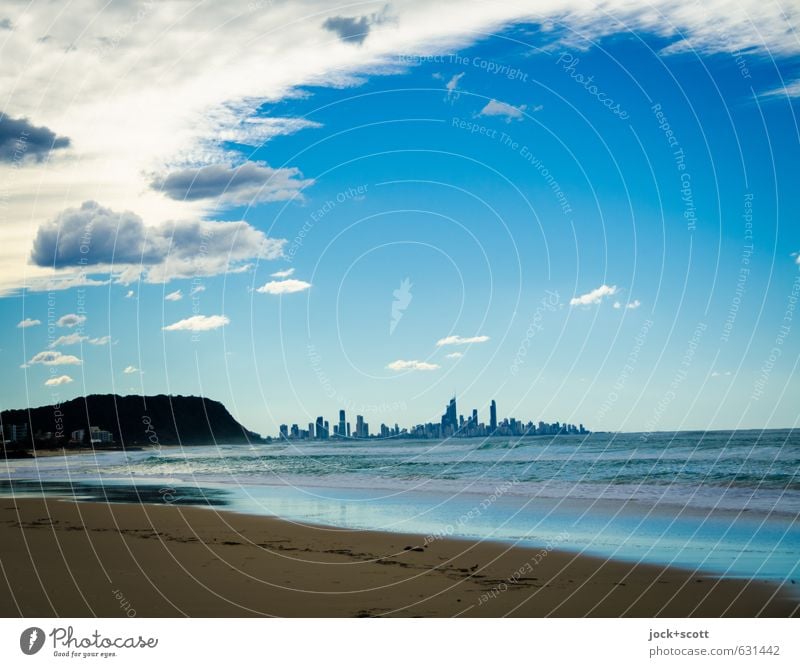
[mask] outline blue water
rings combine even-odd
[[[336,443],[274,443],[269,445],[166,448],[136,452],[113,452],[13,461],[0,468],[0,494],[69,496],[125,502],[155,502],[203,505],[339,527],[415,532],[434,538],[445,536],[499,540],[534,546],[550,543],[560,548],[605,557],[680,566],[721,575],[786,580],[800,575],[800,431],[698,432],[543,437]]]

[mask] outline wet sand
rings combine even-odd
[[[726,579],[676,569],[605,560],[552,550],[512,547],[501,543],[440,539],[427,543],[424,536],[349,530],[295,524],[278,519],[175,506],[87,503],[56,500],[0,498],[0,615],[7,617],[100,616],[187,617],[256,616],[331,617],[399,616],[407,617],[594,616],[676,617],[761,616],[797,616],[800,586],[791,583],[779,589],[770,582]]]

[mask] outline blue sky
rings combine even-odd
[[[247,106],[219,105],[232,119],[148,171],[130,196],[104,196],[104,178],[64,191],[60,176],[76,166],[82,143],[52,109],[39,117],[11,94],[5,113],[71,138],[48,159],[7,157],[3,169],[39,174],[14,182],[15,218],[4,219],[2,231],[9,243],[19,240],[27,277],[8,278],[1,300],[0,356],[4,371],[0,402],[5,408],[44,404],[91,392],[202,394],[221,400],[251,429],[273,434],[280,423],[306,424],[321,413],[333,422],[340,407],[364,415],[371,425],[436,421],[454,391],[465,414],[474,407],[488,420],[488,402],[496,398],[501,416],[580,422],[596,430],[790,427],[798,422],[799,315],[792,309],[800,292],[798,200],[797,56],[784,44],[761,43],[740,54],[735,45],[671,51],[678,38],[644,28],[576,42],[577,32],[544,30],[540,23],[516,19],[450,43],[384,52],[376,65],[366,55],[374,33],[361,42],[329,36],[355,63],[269,96],[255,90]],[[253,138],[230,130],[231,124],[268,122],[280,118],[282,129]],[[80,276],[81,267],[99,284],[47,290],[46,279]],[[53,324],[68,313],[87,318],[72,327]],[[149,260],[121,262],[127,244]],[[221,173],[228,186],[200,198],[199,187],[215,188]],[[34,267],[30,259],[34,241],[47,256]],[[98,250],[107,226],[118,244]],[[92,229],[85,253],[75,232]],[[51,181],[55,214],[46,214]],[[139,219],[148,239],[137,245]],[[436,343],[453,336],[475,342]],[[26,317],[41,324],[20,327]]]

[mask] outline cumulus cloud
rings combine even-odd
[[[396,371],[404,371],[408,370],[413,371],[431,371],[439,369],[440,365],[416,360],[397,360],[388,364],[386,368]]]
[[[586,293],[570,299],[570,305],[588,305],[599,304],[604,298],[616,294],[618,290],[616,286],[609,286],[604,284],[599,287]]]
[[[294,274],[295,270],[294,268],[288,268],[288,269],[280,271],[275,272],[269,275],[275,278],[287,278]]]
[[[17,328],[27,328],[40,325],[41,321],[37,319],[26,318],[17,324]]]
[[[132,365],[128,365],[128,366],[124,368],[123,373],[126,374],[131,374],[138,373],[139,369]]]
[[[53,377],[45,381],[45,386],[57,386],[73,382],[73,380],[70,376],[66,375],[60,375],[62,376]]]
[[[508,123],[512,120],[523,120],[527,105],[514,106],[509,104],[492,99],[483,108],[478,114],[482,116],[497,116],[504,117]]]
[[[171,279],[225,273],[241,267],[242,263],[254,258],[275,259],[281,256],[285,240],[272,239],[245,222],[181,221],[146,227],[138,215],[130,211],[116,212],[93,201],[87,201],[79,208],[68,209],[38,228],[31,257],[34,264],[54,268],[97,267],[98,271],[119,267],[123,271],[116,279],[123,283],[138,280],[142,272],[148,282],[167,282]]]
[[[49,350],[40,352],[33,356],[27,363],[30,365],[38,364],[50,366],[65,365],[81,365],[82,362],[79,358],[72,355],[66,355],[54,350]]]
[[[73,328],[77,326],[82,325],[87,320],[86,316],[72,313],[71,314],[67,314],[59,318],[56,323],[57,327]]]
[[[205,315],[197,315],[184,319],[162,328],[166,331],[192,331],[196,332],[213,330],[227,325],[230,321],[228,317],[223,315],[203,316]]]
[[[110,336],[104,336],[100,337],[92,338],[88,339],[89,344],[97,346],[107,345],[110,341]]]
[[[36,127],[24,118],[15,119],[0,113],[0,162],[17,163],[30,160],[41,161],[46,157],[50,150],[67,148],[71,141],[65,137],[57,137],[53,131],[46,127]]]
[[[491,337],[484,335],[469,337],[464,337],[456,335],[452,335],[438,340],[436,344],[439,347],[453,345],[463,345],[487,342]]]
[[[278,295],[294,293],[300,292],[309,289],[312,285],[305,281],[294,279],[281,280],[271,281],[256,289],[257,292]]]
[[[130,299],[135,297],[135,293],[134,290],[128,290],[126,293],[125,298]]]
[[[285,168],[273,169],[264,163],[248,161],[238,166],[224,165],[212,165],[195,168],[187,168],[171,172],[164,177],[156,177],[151,183],[151,187],[162,192],[171,199],[188,201],[215,198],[224,203],[239,205],[263,202],[288,200],[298,195],[301,190],[313,183],[313,179],[303,179],[299,170],[295,168]]]
[[[62,346],[66,346],[78,344],[88,339],[88,337],[77,333],[73,333],[61,336],[50,343],[48,347],[53,348]]]
[[[165,296],[165,300],[170,301],[180,301],[183,297],[182,291],[179,289],[169,293]]]

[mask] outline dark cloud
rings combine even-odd
[[[274,169],[263,163],[249,161],[239,166],[213,165],[197,168],[188,168],[172,172],[162,178],[155,178],[150,186],[175,200],[195,200],[213,198],[219,198],[229,203],[238,204],[286,200],[296,196],[300,190],[314,181],[304,178],[297,168],[284,168]]]
[[[10,19],[6,18],[2,18],[4,19],[0,19],[0,29],[11,30],[13,29],[13,24]]]
[[[131,212],[116,213],[92,201],[87,201],[78,209],[68,209],[59,214],[55,219],[40,226],[35,237],[31,260],[38,265],[58,268],[66,266],[148,262],[157,260],[158,252],[151,242],[146,250],[146,237],[144,224],[139,216]]]
[[[0,162],[16,162],[26,159],[33,159],[40,161],[45,158],[48,152],[52,149],[67,148],[70,144],[70,140],[65,137],[57,137],[55,133],[46,127],[35,127],[26,118],[14,119],[0,113]]]
[[[234,270],[242,262],[259,257],[273,259],[280,256],[285,241],[271,238],[245,222],[189,221],[169,222],[154,226],[146,226],[138,215],[129,211],[119,213],[88,200],[79,208],[68,209],[59,214],[55,219],[40,226],[35,237],[31,258],[35,265],[59,268],[71,268],[104,265],[134,265],[136,277],[143,271],[152,282],[165,282],[172,278],[213,274]]]
[[[324,28],[337,34],[342,41],[360,44],[364,42],[369,33],[371,24],[370,18],[366,16],[362,16],[358,18],[350,17],[337,16],[328,18],[323,24]]]
[[[384,23],[387,19],[388,5],[380,12],[358,17],[349,17],[339,16],[329,17],[323,24],[323,28],[328,30],[337,34],[342,41],[361,45],[367,37],[372,26]]]

